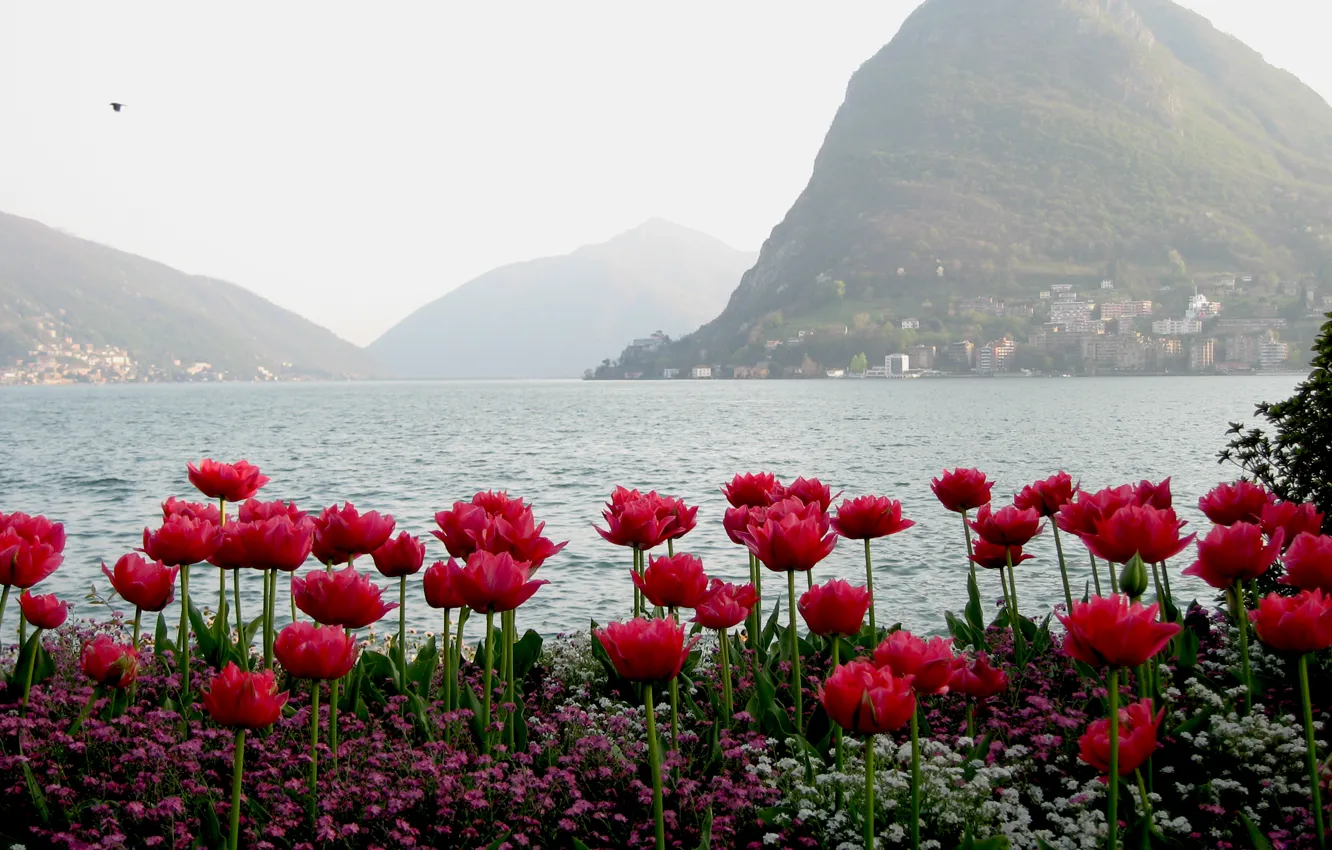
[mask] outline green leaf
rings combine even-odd
[[[220,659],[218,650],[219,642],[217,635],[210,630],[200,610],[191,598],[188,615],[191,626],[195,634],[201,656],[213,667],[218,668]],[[219,614],[217,622],[224,622],[223,615]]]
[[[253,646],[254,638],[264,620],[263,615],[253,620],[245,626],[245,635],[243,641],[245,653]]]
[[[486,850],[499,850],[500,847],[508,841],[511,836],[511,832],[506,832],[502,837],[496,840],[487,846]]]
[[[700,825],[700,842],[696,850],[710,850],[711,846],[711,836],[713,815],[711,805],[708,805],[705,810],[703,818]]]
[[[583,842],[575,838],[572,841],[572,850],[590,850],[590,848]]]
[[[1171,737],[1176,737],[1184,733],[1193,733],[1207,725],[1209,723],[1214,711],[1212,708],[1206,708],[1190,717],[1177,726],[1171,729],[1169,733]]]
[[[514,751],[518,753],[524,752],[528,749],[529,736],[529,732],[525,717],[524,707],[520,703],[516,708],[515,712],[509,720],[513,724],[514,732]]]
[[[971,629],[973,637],[979,638],[980,642],[975,649],[983,651],[987,649],[984,636],[985,632],[984,611],[977,582],[974,573],[969,571],[968,576],[968,602],[964,611],[967,623]]]
[[[1248,834],[1254,850],[1273,850],[1272,844],[1268,838],[1250,818],[1245,813],[1240,812],[1239,817]]]
[[[482,703],[474,688],[470,684],[466,684],[461,690],[464,703],[463,707],[469,709],[472,715],[469,726],[476,744],[481,747],[483,740],[483,734]]]
[[[761,658],[766,654],[778,632],[778,625],[780,617],[781,605],[781,598],[779,594],[776,600],[773,611],[763,628],[760,636],[758,648],[761,654]]]
[[[158,612],[154,635],[154,653],[158,656],[164,656],[167,650],[173,648],[169,640],[167,626],[163,612]]]
[[[29,761],[25,759],[21,763],[26,785],[40,819],[43,824],[49,823],[50,814],[46,798],[31,768]]]
[[[431,636],[421,648],[414,659],[408,665],[407,677],[410,684],[414,684],[418,693],[424,695],[428,695],[435,670],[438,664],[439,654],[435,638]]]
[[[1007,836],[995,836],[984,839],[975,839],[969,836],[958,846],[957,850],[1009,850],[1011,843]]]
[[[513,655],[513,665],[515,680],[521,682],[529,673],[539,659],[543,644],[543,637],[532,629],[528,629],[521,638],[514,644]],[[600,641],[594,641],[599,645]]]
[[[395,663],[386,654],[373,650],[367,650],[362,652],[357,666],[361,668],[367,680],[376,683],[384,681],[390,681],[396,685],[398,680],[396,675],[397,671]]]
[[[39,639],[43,630],[35,629],[22,646],[16,663],[7,680],[9,687],[13,689],[16,695],[20,698],[30,663],[32,664],[32,685],[44,681],[55,673],[55,665]]]

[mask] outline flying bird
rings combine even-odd
[[[110,105],[114,111],[118,113],[122,111],[124,104],[117,102],[111,102]]]

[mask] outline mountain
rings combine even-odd
[[[569,254],[506,265],[479,276],[415,311],[373,343],[368,350],[396,376],[410,378],[571,377],[580,375],[585,368],[620,351],[630,339],[660,330],[671,336],[689,332],[716,313],[756,255],[731,248],[710,236],[656,218],[605,243],[582,247]]]
[[[238,380],[256,377],[260,366],[277,375],[316,377],[371,377],[383,372],[363,350],[293,313],[231,283],[185,273],[156,262],[60,232],[35,221],[0,213],[0,355],[9,361],[25,356],[35,345],[70,338],[74,344],[124,348],[139,365],[170,373],[178,359],[184,367],[202,361]]]
[[[1157,291],[1162,282],[1186,283],[1194,273],[1227,271],[1288,276],[1310,273],[1332,283],[1332,108],[1316,93],[1198,15],[1166,0],[927,0],[907,19],[896,36],[856,72],[822,146],[807,186],[770,236],[721,315],[673,350],[673,362],[756,362],[764,339],[785,338],[797,327],[835,326],[917,317],[925,328],[946,329],[960,296],[1034,297],[1053,282],[1098,285],[1103,278],[1115,279],[1118,289]]]

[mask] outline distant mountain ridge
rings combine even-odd
[[[184,365],[202,361],[236,379],[260,376],[259,366],[276,375],[295,377],[362,378],[382,376],[382,368],[361,349],[329,331],[235,284],[178,271],[166,265],[61,232],[38,222],[0,212],[0,352],[7,360],[24,356],[35,344],[52,342],[57,332],[69,335],[77,343],[123,348],[141,364],[170,370],[177,359]],[[39,321],[49,329],[39,333]]]
[[[981,294],[1029,297],[1051,281],[1151,281],[1180,269],[1314,275],[1332,283],[1332,109],[1318,94],[1203,18],[1169,0],[925,0],[890,42],[856,72],[817,158],[808,185],[772,233],[722,313],[667,357],[677,366],[698,362],[756,362],[767,328],[794,327],[802,321],[847,324],[858,310],[904,317],[947,314],[949,298]]]
[[[708,235],[659,219],[653,219],[602,244],[584,246],[568,254],[506,265],[479,276],[413,312],[370,345],[368,351],[397,378],[443,378],[576,377],[587,367],[618,353],[632,339],[659,330],[671,335],[686,334],[717,313],[757,254],[737,250]]]

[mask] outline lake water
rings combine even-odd
[[[82,616],[104,613],[84,600],[91,586],[110,592],[98,567],[140,544],[142,527],[160,522],[159,503],[169,495],[194,497],[184,464],[203,457],[251,460],[273,479],[261,497],[293,499],[310,512],[342,499],[395,515],[399,525],[428,539],[430,559],[444,557],[443,546],[430,536],[434,512],[481,489],[505,488],[532,501],[551,538],[571,543],[540,572],[550,582],[520,612],[520,626],[553,633],[625,616],[631,606],[630,553],[603,541],[591,528],[614,485],[658,489],[699,505],[699,525],[680,548],[701,555],[709,572],[736,581],[747,577],[746,556],[724,534],[720,485],[738,471],[773,470],[784,480],[813,475],[852,496],[868,492],[896,497],[917,526],[875,545],[879,620],[929,632],[944,629],[943,612],[964,605],[966,564],[959,521],[934,500],[928,481],[944,467],[976,465],[997,479],[996,500],[1062,468],[1091,487],[1172,476],[1177,509],[1198,529],[1197,498],[1219,480],[1236,476],[1214,460],[1230,420],[1250,420],[1255,402],[1287,397],[1298,376],[1241,377],[763,382],[490,382],[42,387],[0,389],[0,511],[42,513],[67,525],[66,564],[43,586],[72,600]],[[1063,596],[1049,532],[1028,548],[1037,558],[1019,568],[1022,613],[1035,616]],[[844,540],[814,577],[842,576],[863,583],[863,549]],[[439,623],[420,597],[419,575],[411,587],[410,622],[423,630]],[[213,567],[196,567],[192,584],[210,604],[217,593]],[[244,608],[259,611],[260,581],[247,575]],[[1080,577],[1087,573],[1085,551],[1073,541],[1069,558]],[[1207,588],[1176,577],[1176,593],[1206,596]],[[780,575],[765,575],[768,600],[785,585]],[[993,579],[982,590],[1000,596]]]

